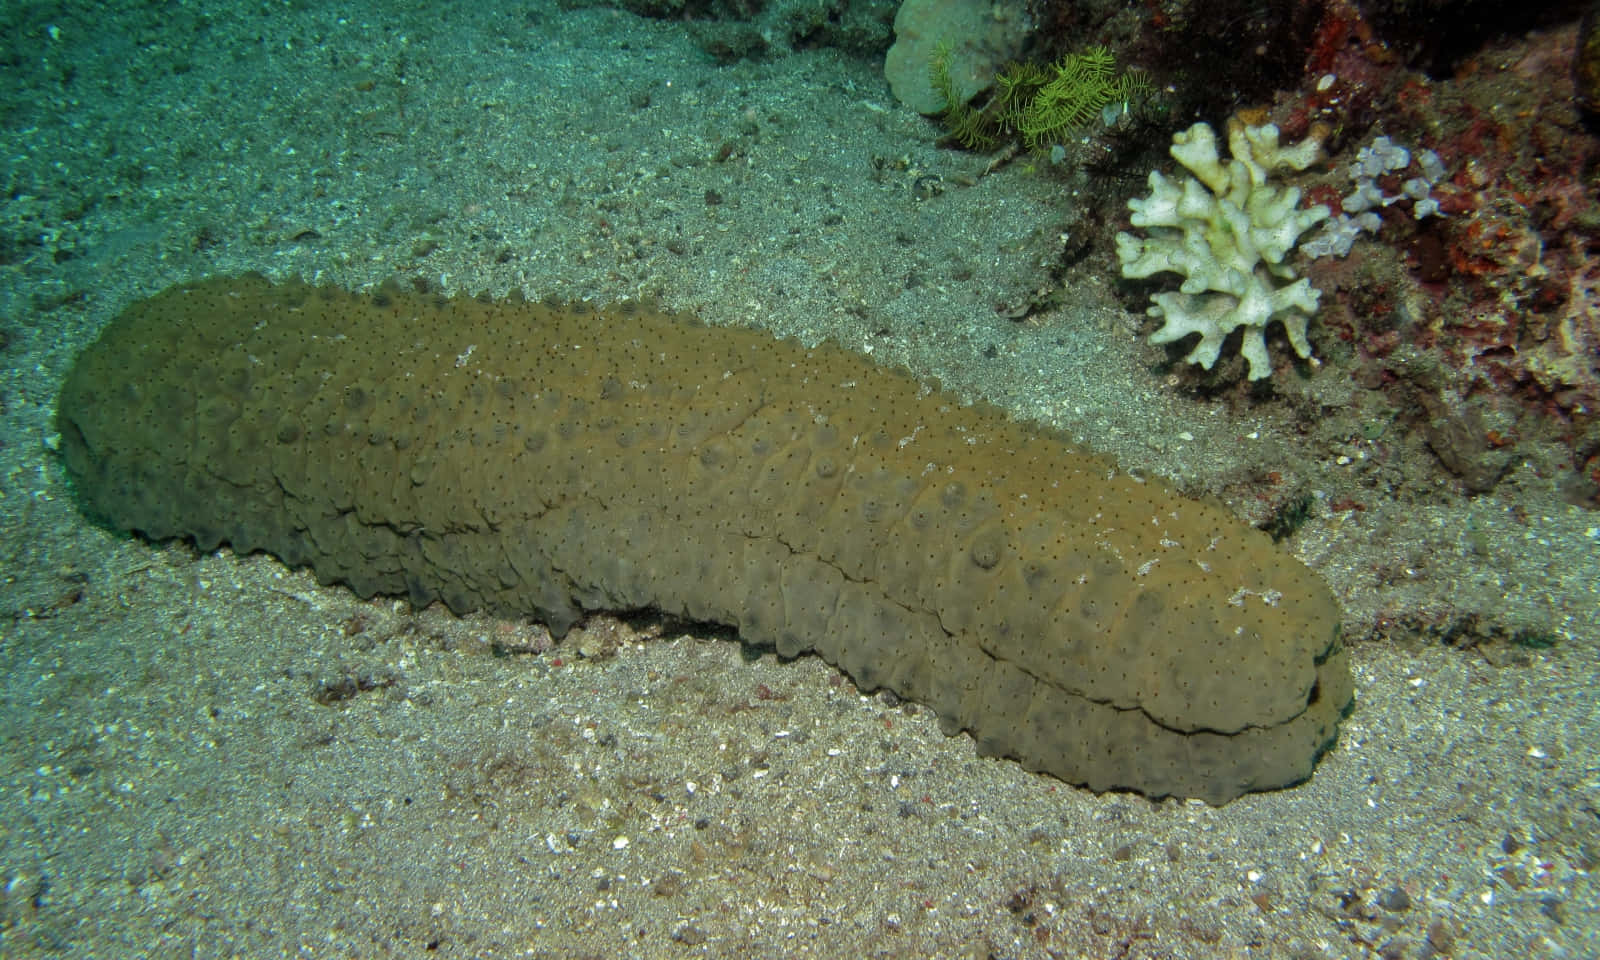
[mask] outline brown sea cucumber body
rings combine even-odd
[[[367,596],[384,593],[510,616],[534,614],[561,633],[586,611],[649,608],[735,626],[746,640],[792,656],[814,650],[866,689],[882,687],[934,707],[947,731],[970,730],[980,748],[1086,787],[1203,798],[1214,803],[1303,780],[1332,740],[1353,693],[1332,596],[1316,574],[1215,504],[1196,502],[989,408],[969,405],[832,345],[809,349],[753,331],[710,327],[650,312],[445,298],[387,290],[364,295],[246,276],[179,286],[130,307],[75,364],[57,410],[64,457],[84,501],[113,524],[157,538],[190,537],[202,548],[263,549]]]

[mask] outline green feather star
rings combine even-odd
[[[930,79],[947,103],[943,118],[953,138],[968,149],[991,150],[1003,139],[1014,137],[1030,150],[1038,153],[1065,142],[1074,132],[1093,123],[1097,119],[1109,126],[1139,105],[1153,91],[1146,72],[1134,67],[1117,74],[1113,55],[1104,46],[1094,46],[1081,53],[1069,54],[1048,67],[1029,63],[1012,63],[997,76],[992,97],[979,109],[961,100],[949,71],[950,44],[938,46],[930,65]]]

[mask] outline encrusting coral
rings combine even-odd
[[[1252,381],[1272,373],[1263,331],[1272,320],[1282,323],[1293,349],[1303,359],[1312,360],[1306,324],[1318,308],[1320,294],[1285,261],[1303,232],[1331,215],[1326,205],[1301,210],[1299,189],[1269,185],[1268,176],[1283,169],[1303,171],[1321,156],[1323,134],[1315,132],[1292,147],[1280,146],[1277,126],[1230,123],[1228,139],[1231,158],[1224,163],[1219,157],[1215,132],[1203,121],[1174,136],[1169,152],[1191,175],[1177,182],[1153,170],[1149,176],[1150,195],[1128,200],[1133,226],[1146,228],[1147,236],[1119,233],[1116,239],[1123,277],[1142,278],[1169,271],[1184,276],[1178,292],[1155,293],[1148,313],[1166,321],[1149,342],[1162,345],[1198,333],[1201,339],[1184,359],[1210,371],[1227,337],[1234,329],[1243,329],[1241,349]]]

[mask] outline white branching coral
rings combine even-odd
[[[1299,210],[1300,190],[1267,184],[1268,176],[1282,169],[1304,170],[1321,156],[1322,139],[1314,134],[1291,147],[1280,146],[1277,127],[1229,124],[1229,161],[1219,159],[1215,132],[1208,124],[1199,123],[1175,135],[1169,152],[1191,175],[1177,182],[1154,170],[1149,174],[1150,195],[1129,200],[1132,225],[1147,229],[1144,237],[1119,232],[1116,242],[1123,276],[1138,279],[1169,271],[1185,277],[1177,292],[1155,293],[1148,313],[1166,321],[1149,339],[1156,344],[1175,342],[1198,332],[1200,341],[1184,359],[1211,370],[1230,331],[1242,327],[1241,353],[1247,361],[1250,380],[1266,378],[1272,372],[1263,331],[1273,319],[1282,323],[1292,347],[1301,358],[1312,359],[1306,324],[1318,307],[1320,294],[1285,261],[1302,233],[1331,214],[1326,205]]]

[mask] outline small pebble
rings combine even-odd
[[[1429,944],[1441,953],[1450,953],[1455,945],[1455,936],[1453,928],[1448,921],[1442,918],[1435,918],[1427,926],[1427,939]]]

